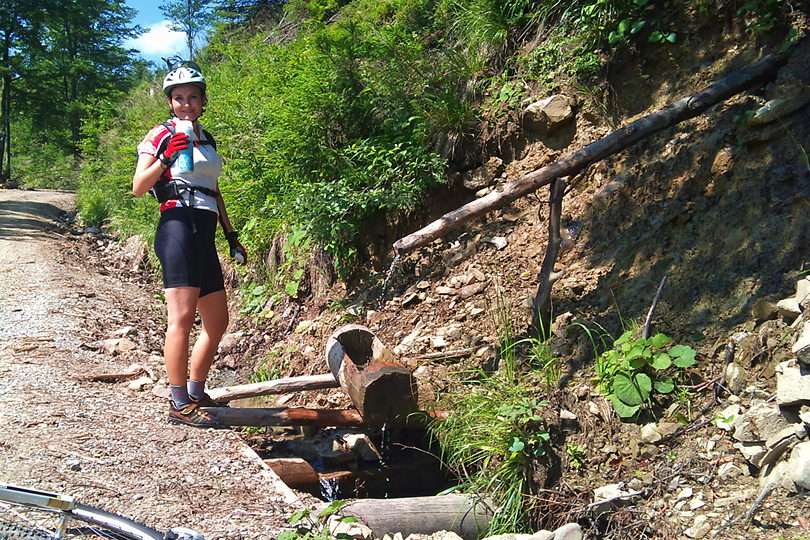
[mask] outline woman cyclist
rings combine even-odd
[[[229,323],[223,276],[215,245],[217,222],[221,224],[229,243],[231,254],[245,263],[246,255],[230,222],[218,186],[222,163],[212,138],[198,121],[207,103],[205,80],[198,65],[194,62],[180,61],[172,66],[163,83],[163,89],[173,115],[172,119],[153,128],[138,146],[138,161],[133,180],[133,194],[139,196],[151,191],[159,200],[161,215],[155,237],[154,247],[162,266],[168,320],[164,346],[164,359],[171,391],[168,422],[204,428],[219,428],[224,427],[215,417],[201,407],[217,406],[205,392],[205,383],[220,341]],[[193,144],[193,171],[183,173],[177,163],[178,153]],[[197,311],[203,325],[189,357],[190,337]],[[194,134],[193,139],[176,128],[178,120],[192,121]]]

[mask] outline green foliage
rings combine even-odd
[[[585,448],[577,444],[571,443],[566,446],[566,453],[568,457],[570,463],[573,468],[577,469],[582,467],[585,463]]]
[[[430,429],[440,442],[444,461],[466,475],[462,480],[465,488],[474,491],[482,491],[493,497],[501,508],[491,524],[490,533],[513,532],[525,525],[532,508],[532,498],[526,497],[532,490],[529,474],[531,462],[546,453],[546,445],[550,437],[545,429],[541,412],[548,402],[536,400],[534,385],[516,379],[503,370],[499,375],[491,376],[476,371],[477,380],[470,382],[464,392],[446,396],[449,403],[447,409],[455,412],[447,420],[430,425]]]
[[[663,334],[658,334],[648,339],[634,337],[636,331],[628,330],[615,341],[613,349],[603,352],[597,359],[595,369],[598,376],[600,389],[612,404],[614,409],[621,418],[633,417],[644,405],[650,403],[653,392],[660,394],[671,394],[676,388],[676,379],[678,372],[695,364],[695,350],[685,345],[670,346],[672,339]]]
[[[335,500],[317,514],[313,516],[312,511],[308,509],[301,510],[292,515],[289,520],[290,525],[294,526],[293,530],[285,531],[278,535],[278,540],[328,540],[332,539],[343,540],[352,540],[351,536],[344,533],[339,533],[336,535],[331,535],[325,523],[326,519],[335,514],[348,503],[345,501]],[[349,516],[343,516],[338,520],[345,523],[352,523],[357,522],[356,518]]]
[[[747,0],[737,9],[737,15],[745,19],[746,31],[757,34],[762,34],[773,30],[779,26],[783,20],[783,11],[786,6],[785,0]]]

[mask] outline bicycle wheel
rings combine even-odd
[[[62,510],[8,503],[0,501],[0,540],[74,539],[78,538],[128,540],[164,540],[164,534],[129,519],[97,508],[77,503],[72,510]]]

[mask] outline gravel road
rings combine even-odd
[[[278,484],[274,475],[264,469],[236,432],[207,430],[168,425],[165,420],[165,403],[150,392],[129,389],[130,380],[92,382],[79,378],[83,375],[126,372],[132,363],[140,363],[156,379],[163,375],[160,357],[137,349],[113,355],[93,345],[130,325],[134,344],[151,319],[160,318],[161,307],[146,288],[84,264],[79,258],[66,256],[72,243],[89,241],[67,230],[63,217],[74,205],[74,194],[56,191],[0,190],[0,311],[0,482],[68,493],[83,502],[123,514],[159,529],[181,526],[197,529],[208,539],[272,539],[287,526],[287,518],[307,502]]]

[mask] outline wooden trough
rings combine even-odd
[[[353,404],[365,421],[374,424],[387,421],[406,422],[407,417],[418,410],[416,386],[409,369],[396,361],[395,356],[368,328],[360,325],[346,325],[333,333],[327,342],[325,354],[327,365],[341,387],[349,396]]]

